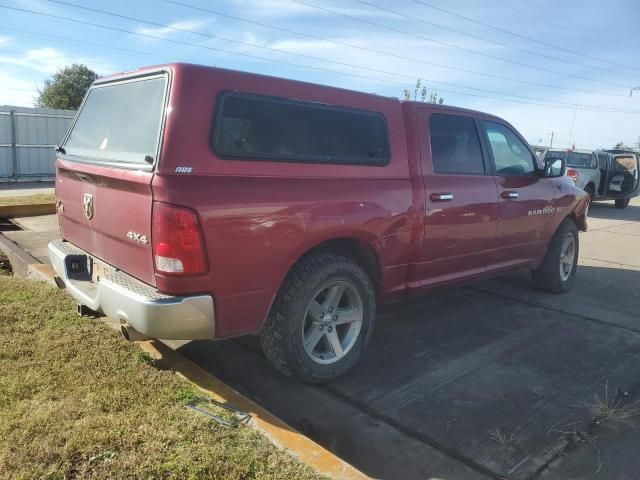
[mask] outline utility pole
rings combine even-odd
[[[579,106],[575,105],[572,119],[570,131],[569,140],[569,144],[571,144],[571,140],[572,138],[575,120],[576,116],[577,108]]]
[[[554,147],[553,146],[554,132],[555,131],[551,131],[550,136],[551,134],[550,144],[550,148]]]

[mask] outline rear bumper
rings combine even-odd
[[[84,251],[65,241],[57,240],[50,243],[48,247],[50,260],[56,273],[64,283],[68,291],[79,303],[119,321],[129,323],[133,328],[147,336],[160,339],[181,340],[214,339],[215,325],[214,302],[210,295],[185,296],[171,296],[160,293],[152,287],[120,271],[116,270],[95,282],[91,280],[88,272],[85,278],[70,277],[67,270],[67,259],[72,255],[74,260],[84,259],[85,265],[90,256]]]

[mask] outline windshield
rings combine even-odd
[[[84,156],[86,160],[109,161],[146,164],[151,163],[156,155],[160,133],[167,78],[163,76],[93,87],[89,92],[76,121],[64,146],[67,155]],[[151,162],[145,160],[146,156],[151,157]]]
[[[596,161],[594,157],[591,153],[586,153],[570,152],[567,159],[567,165],[569,166],[583,168],[596,168]]]

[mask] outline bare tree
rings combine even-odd
[[[413,93],[408,89],[404,89],[404,96],[405,100],[412,101],[410,100],[436,104],[444,104],[444,99],[434,92],[428,93],[426,86],[422,85],[422,81],[418,79],[415,86]]]

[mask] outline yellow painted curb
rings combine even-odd
[[[5,218],[28,217],[52,214],[56,213],[55,203],[51,202],[52,203],[28,204],[4,205],[0,205],[0,218]]]
[[[309,465],[321,474],[337,479],[345,480],[368,479],[366,475],[324,448],[298,432],[290,426],[249,399],[234,390],[229,386],[205,370],[157,340],[150,340],[136,343],[141,349],[153,357],[164,360],[181,376],[191,382],[216,401],[229,404],[238,409],[251,414],[254,426],[276,444],[303,462]]]

